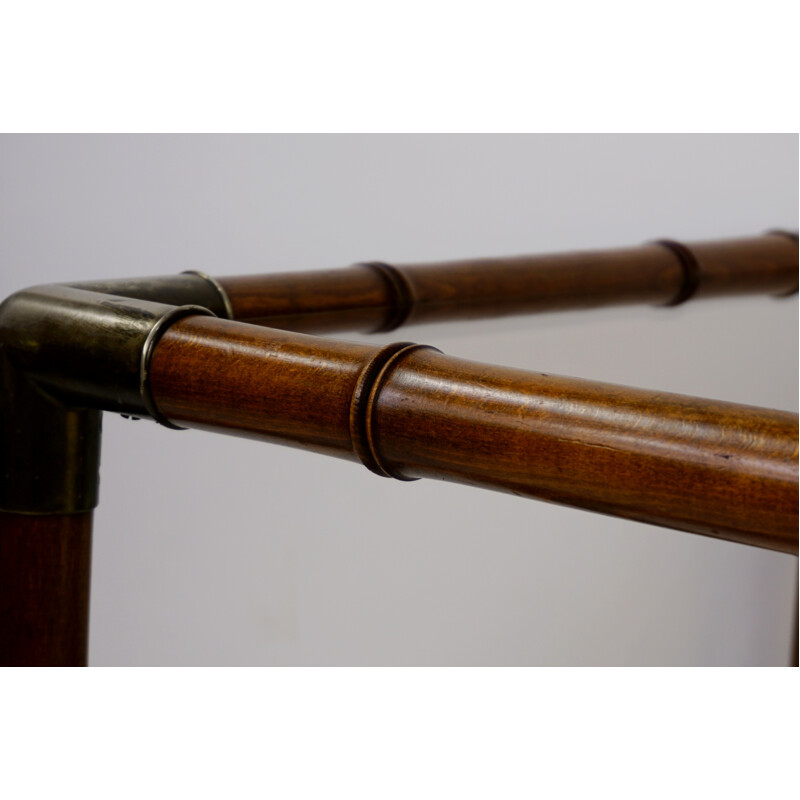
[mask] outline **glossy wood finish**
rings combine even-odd
[[[191,317],[176,322],[157,344],[151,364],[151,388],[160,412],[176,424],[248,435],[361,461],[374,472],[403,479],[430,477],[476,485],[785,552],[797,553],[798,427],[795,414],[514,370],[455,359],[430,348],[401,344],[375,348],[210,318]]]
[[[320,333],[345,330],[373,331],[381,327],[392,312],[395,299],[390,286],[377,270],[363,265],[340,269],[215,278],[228,296],[236,319],[280,329]]]
[[[779,233],[756,238],[745,238],[693,244],[691,249],[700,267],[700,278],[696,294],[697,298],[766,292],[780,296],[796,292],[798,288],[798,237]]]
[[[472,259],[452,262],[411,265],[364,264],[342,269],[216,278],[230,298],[235,319],[276,328],[306,332],[389,330],[402,324],[488,317],[641,302],[665,306],[690,299],[742,293],[788,294],[797,289],[798,242],[791,235],[776,233],[756,237],[678,245],[664,242],[623,249],[502,258]]]
[[[388,376],[381,388],[374,429],[384,459],[413,477],[441,477],[481,486],[497,486],[514,493],[646,522],[788,552],[797,553],[797,415],[788,413],[476,364],[428,351],[414,352]]]
[[[376,349],[369,345],[344,342],[263,328],[248,324],[210,318],[211,325],[203,325],[198,317],[190,317],[173,325],[161,338],[153,353],[150,365],[150,387],[158,409],[177,425],[220,430],[230,433],[293,445],[321,453],[354,459],[349,426],[350,406],[359,375]]]
[[[88,626],[91,554],[91,513],[35,516],[0,512],[0,666],[85,666],[87,662]]]

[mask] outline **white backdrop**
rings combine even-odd
[[[376,478],[361,466],[281,447],[195,431],[181,433],[105,414],[100,507],[96,511],[89,662],[96,665],[607,665],[779,665],[787,662],[797,558],[440,481],[403,483]],[[198,269],[217,275],[331,267],[369,259],[402,262],[633,245],[654,238],[698,239],[757,234],[772,227],[798,227],[798,139],[794,135],[500,136],[96,136],[0,136],[0,295],[41,282],[156,274]],[[630,307],[463,324],[430,325],[370,338],[374,343],[404,339],[430,343],[453,355],[542,371],[791,410],[797,409],[797,299],[749,298],[691,302],[677,309]]]

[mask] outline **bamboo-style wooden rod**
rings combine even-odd
[[[485,365],[445,356],[433,348],[405,343],[378,348],[205,317],[189,317],[176,321],[159,340],[150,362],[150,387],[158,411],[174,424],[257,437],[362,462],[377,474],[404,479],[432,477],[476,485],[785,552],[797,553],[798,423],[795,414]]]
[[[234,319],[281,329],[318,333],[349,330],[388,331],[405,324],[468,319],[630,303],[673,305],[695,298],[750,293],[785,295],[796,291],[798,283],[798,238],[792,233],[773,232],[757,237],[684,244],[666,240],[634,248],[502,258],[475,259],[436,264],[398,265],[370,262],[346,268],[249,276],[228,276],[215,279],[228,296]]]

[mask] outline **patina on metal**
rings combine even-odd
[[[178,428],[159,414],[149,389],[149,362],[155,343],[172,322],[188,315],[216,315],[204,302],[228,315],[219,294],[209,282],[197,275],[179,275],[162,281],[121,281],[77,286],[51,285],[29,288],[12,295],[0,305],[0,383],[2,410],[0,417],[0,511],[35,514],[81,513],[98,505],[101,410],[109,410],[136,418],[149,417],[170,428]],[[178,305],[145,299],[163,292],[169,300],[182,302]],[[133,293],[139,297],[113,294],[109,291]]]
[[[185,305],[198,305],[209,310],[217,317],[232,319],[233,315],[230,301],[217,280],[202,272],[192,270],[173,275],[74,282],[65,285],[76,288],[99,293],[180,306]]]

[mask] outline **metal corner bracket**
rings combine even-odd
[[[177,428],[161,415],[152,399],[149,384],[149,362],[158,339],[175,320],[188,315],[206,315],[230,318],[230,303],[217,283],[198,273],[186,273],[169,277],[37,286],[14,293],[0,305],[0,511],[25,514],[65,514],[86,512],[97,506],[102,410],[111,411],[134,417],[149,417],[170,428]]]

